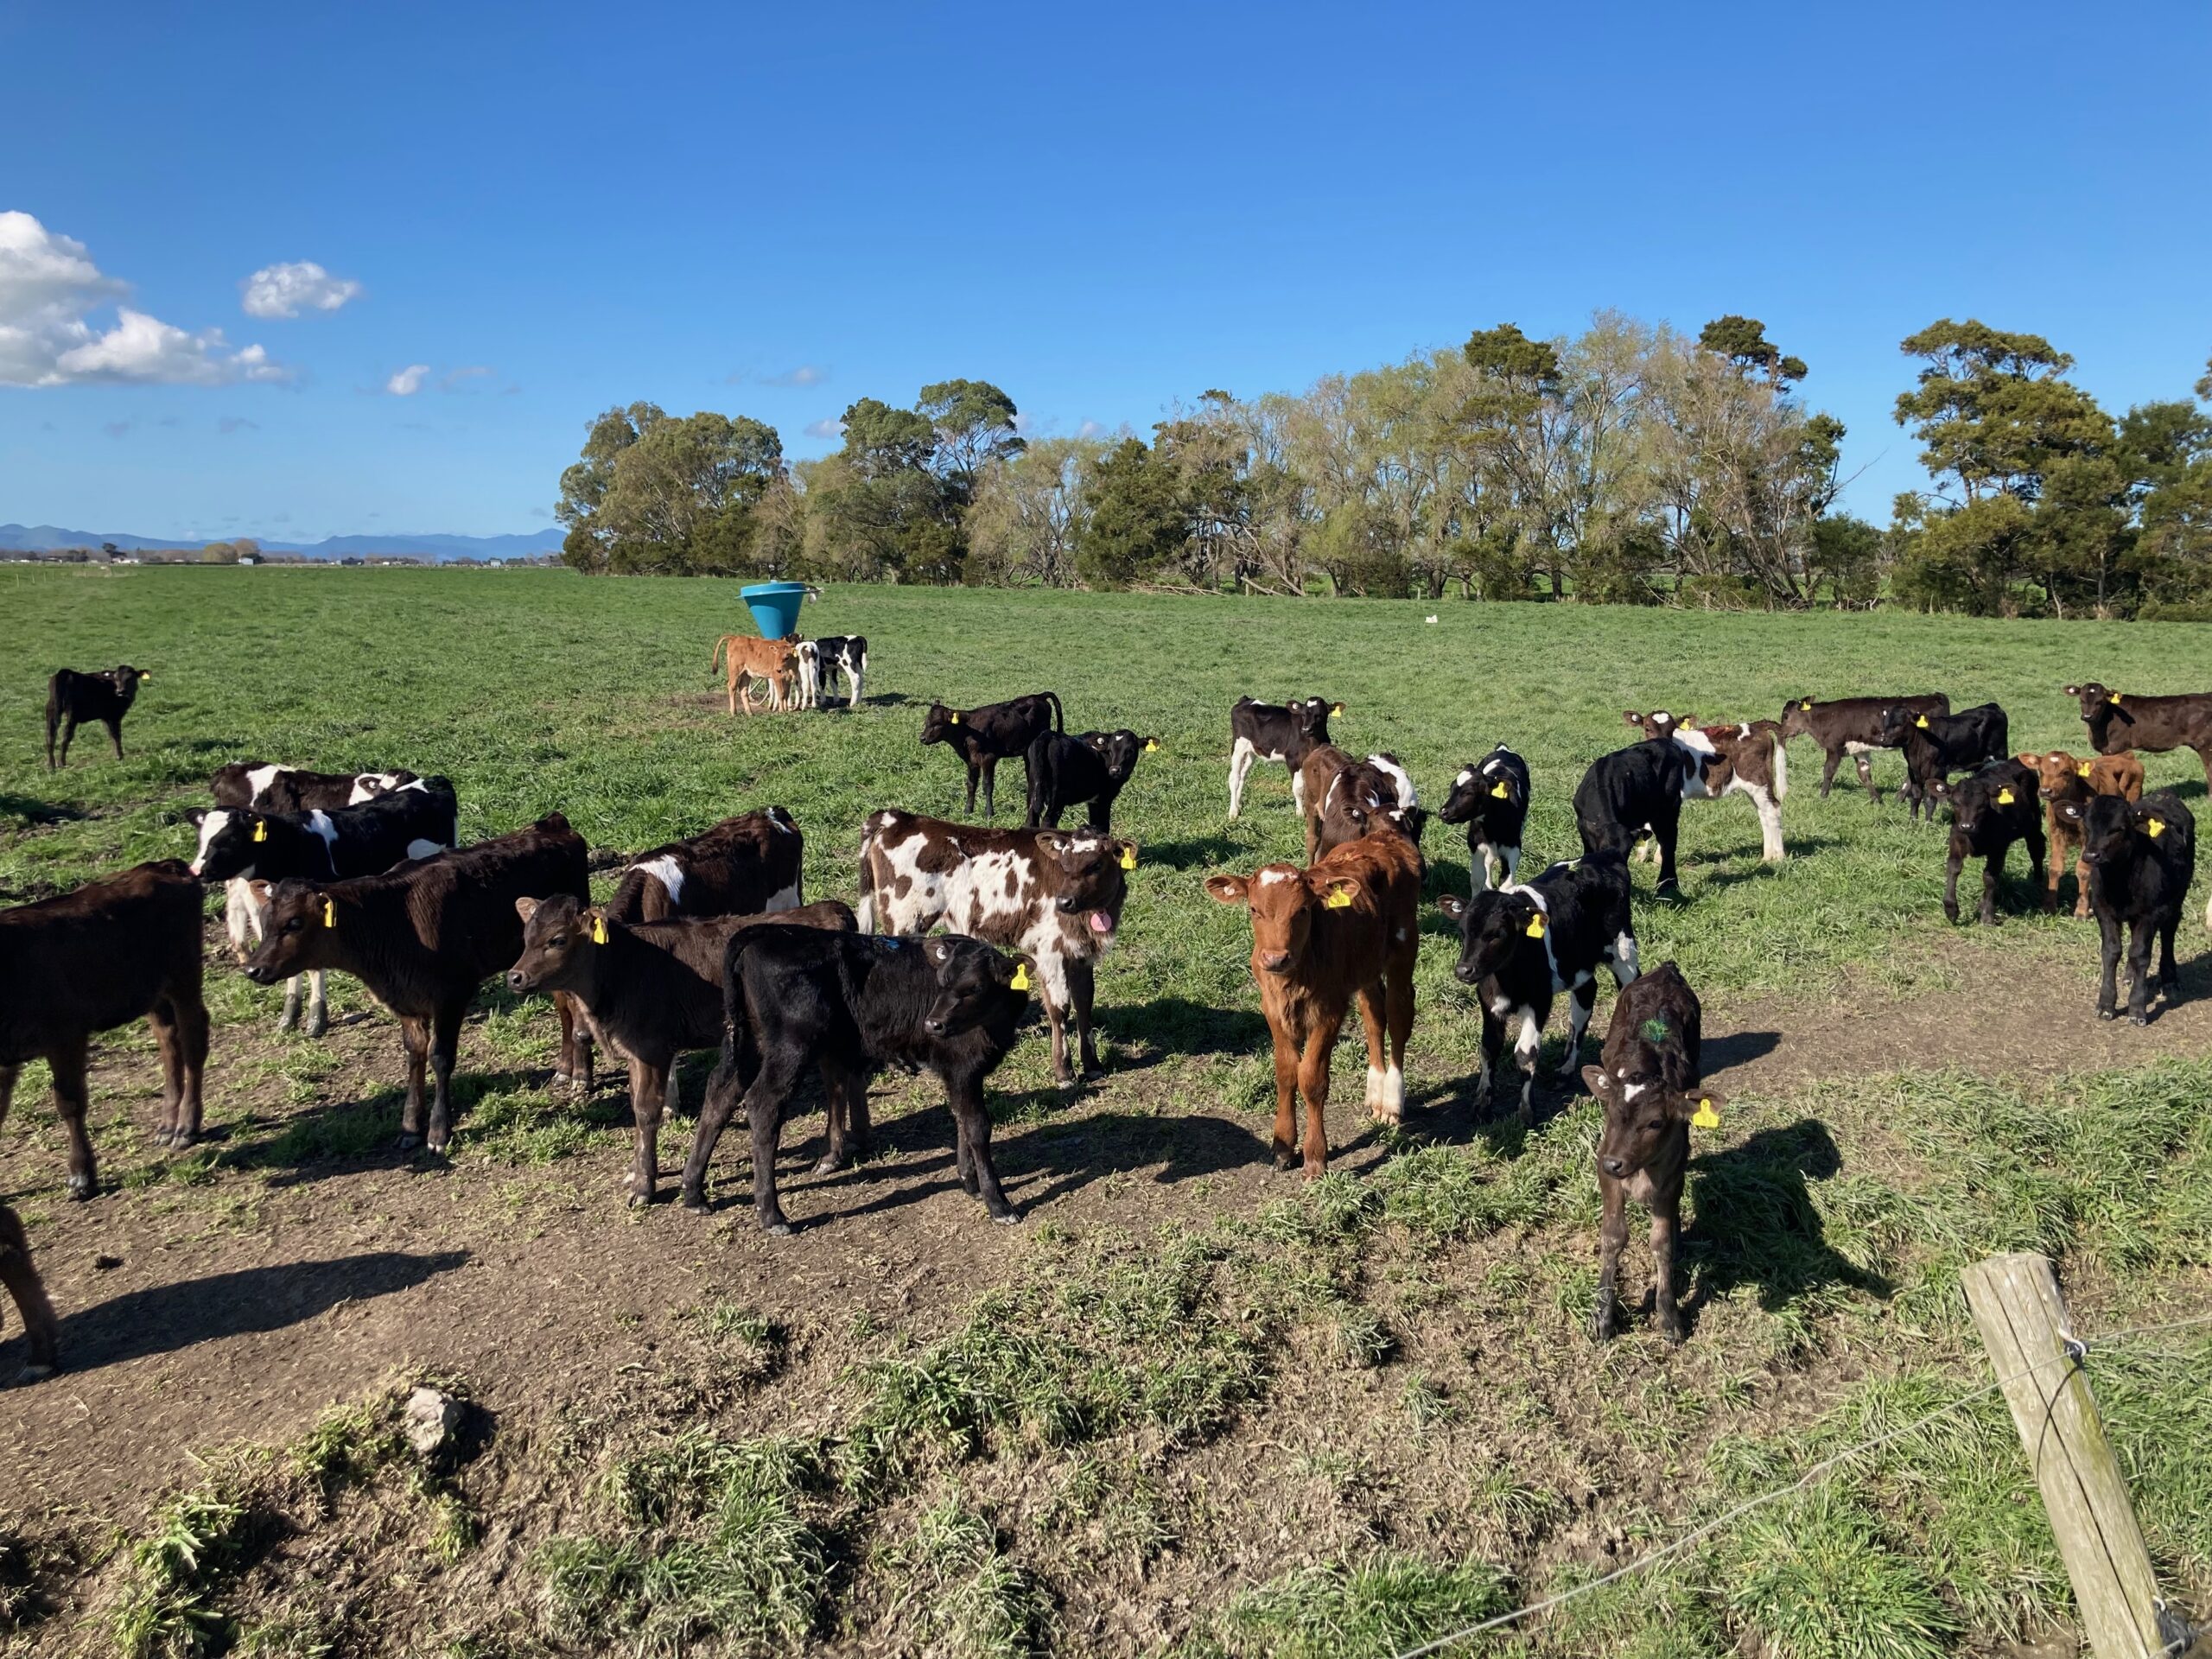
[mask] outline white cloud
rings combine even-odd
[[[467,380],[493,376],[496,372],[492,367],[484,365],[466,365],[448,371],[440,380],[440,389],[448,391],[458,391]]]
[[[400,397],[412,396],[419,391],[430,372],[429,365],[414,364],[395,372],[389,377],[385,385],[385,391],[391,395]]]
[[[811,437],[823,439],[838,436],[842,429],[841,422],[834,417],[826,417],[804,426],[803,429],[805,435]]]
[[[243,308],[246,315],[262,319],[296,318],[305,309],[334,312],[362,292],[359,282],[332,276],[322,266],[310,260],[279,264],[262,268],[241,283]]]
[[[1096,421],[1085,419],[1079,425],[1077,435],[1078,438],[1087,439],[1103,436],[1107,434],[1107,428]]]
[[[29,213],[0,211],[0,384],[41,387],[86,383],[218,385],[243,380],[283,380],[289,376],[257,345],[233,350],[218,327],[191,333],[119,302],[128,286],[100,272],[82,242],[48,230]],[[116,326],[103,330],[88,318],[110,302],[116,305]]]
[[[823,383],[829,378],[827,370],[813,364],[803,364],[782,373],[766,378],[761,384],[772,386],[801,388],[815,386]]]

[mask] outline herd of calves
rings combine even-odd
[[[948,1091],[961,1184],[999,1222],[1016,1220],[994,1167],[982,1085],[1012,1047],[1033,991],[1042,1004],[1058,1081],[1100,1068],[1092,1030],[1094,967],[1117,934],[1138,848],[1110,832],[1113,803],[1156,740],[1124,730],[1067,734],[1058,698],[1050,691],[969,710],[931,705],[921,741],[954,747],[993,817],[997,760],[1021,757],[1027,771],[1027,827],[995,829],[881,810],[864,821],[857,905],[804,901],[802,831],[780,806],[747,813],[629,860],[610,900],[592,903],[587,845],[557,812],[513,833],[459,847],[452,783],[403,771],[337,775],[242,761],[215,772],[192,861],[157,861],[0,914],[0,1122],[24,1062],[48,1062],[74,1198],[92,1197],[98,1179],[86,1122],[89,1038],[143,1016],[155,1031],[164,1079],[156,1144],[182,1149],[199,1137],[209,1023],[201,993],[204,884],[226,882],[229,940],[257,984],[288,982],[283,1026],[325,1028],[324,975],[350,973],[398,1019],[408,1068],[399,1147],[442,1151],[452,1135],[449,1091],[461,1020],[486,977],[554,1000],[562,1033],[555,1082],[588,1090],[600,1043],[627,1062],[635,1132],[630,1200],[650,1202],[680,1053],[720,1049],[681,1179],[685,1207],[704,1212],[711,1155],[734,1110],[747,1115],[755,1217],[769,1233],[790,1232],[775,1181],[779,1127],[804,1078],[818,1078],[827,1117],[825,1172],[868,1148],[868,1083],[887,1065],[931,1071]],[[1483,1027],[1476,1104],[1487,1104],[1512,1019],[1520,1122],[1530,1122],[1538,1052],[1556,997],[1568,1003],[1561,1082],[1580,1077],[1605,1108],[1597,1163],[1604,1206],[1596,1334],[1613,1332],[1629,1201],[1649,1209],[1658,1329],[1681,1339],[1672,1259],[1692,1126],[1715,1126],[1721,1097],[1700,1084],[1700,1004],[1673,963],[1640,969],[1627,860],[1642,847],[1658,861],[1657,893],[1673,889],[1681,803],[1743,792],[1758,810],[1766,858],[1780,860],[1788,740],[1808,734],[1824,752],[1823,796],[1847,755],[1877,802],[1868,753],[1902,749],[1912,813],[1952,809],[1945,913],[1967,857],[1985,859],[1981,920],[1994,925],[1999,871],[2015,841],[2047,866],[2046,908],[2072,855],[2081,914],[2094,913],[2104,940],[2099,1014],[2113,1018],[2123,930],[2131,930],[2129,1013],[2143,1024],[2156,991],[2177,992],[2173,938],[2193,873],[2194,819],[2170,791],[2145,795],[2136,750],[2196,749],[2212,783],[2212,696],[2134,697],[2093,683],[2075,688],[2096,757],[2009,753],[2006,715],[1993,703],[1954,715],[1945,696],[1789,702],[1782,720],[1709,725],[1663,711],[1628,713],[1643,739],[1592,763],[1572,798],[1583,854],[1519,880],[1530,771],[1503,744],[1459,772],[1437,816],[1466,831],[1472,893],[1436,899],[1461,936],[1455,976],[1475,990]],[[1288,766],[1307,859],[1207,878],[1209,896],[1249,912],[1252,970],[1273,1039],[1278,1096],[1272,1149],[1278,1167],[1323,1172],[1330,1054],[1356,999],[1369,1051],[1364,1103],[1384,1122],[1402,1116],[1428,813],[1395,756],[1354,757],[1329,738],[1340,704],[1313,696],[1285,706],[1240,700],[1230,711],[1230,816],[1260,761]],[[16,1215],[0,1205],[0,1273],[29,1326],[33,1375],[55,1366],[55,1325]],[[116,744],[142,671],[54,676],[48,728],[102,720]],[[1579,1064],[1602,968],[1619,989],[1598,1065]],[[1058,827],[1078,806],[1086,829]]]

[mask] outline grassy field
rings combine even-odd
[[[2212,1308],[2212,1026],[2197,924],[2183,933],[2189,1002],[2142,1033],[2093,1020],[2094,931],[2037,914],[2017,853],[2007,925],[1994,936],[1942,922],[1942,836],[1850,789],[1819,801],[1817,751],[1796,747],[1782,868],[1764,868],[1748,801],[1689,806],[1681,906],[1637,905],[1645,960],[1675,957],[1701,994],[1730,1114],[1692,1177],[1693,1338],[1669,1351],[1643,1319],[1602,1351],[1582,1332],[1595,1280],[1594,1107],[1550,1093],[1530,1135],[1467,1113],[1477,1023],[1439,916],[1421,958],[1408,1131],[1381,1139],[1357,1121],[1357,1044],[1338,1057],[1337,1172],[1310,1189],[1262,1168],[1272,1082],[1241,918],[1205,900],[1202,877],[1299,852],[1281,769],[1256,772],[1242,821],[1225,820],[1226,708],[1240,694],[1340,698],[1339,742],[1399,753],[1433,804],[1461,765],[1506,741],[1535,772],[1531,859],[1576,851],[1567,797],[1589,760],[1630,740],[1624,708],[1771,718],[1785,699],[1935,688],[2008,708],[2018,748],[2079,742],[2068,681],[2194,690],[2202,628],[1448,605],[1349,604],[838,588],[806,613],[807,631],[868,635],[870,700],[860,711],[732,721],[706,668],[715,635],[747,625],[730,585],[537,572],[0,569],[16,650],[1,665],[0,893],[16,903],[137,859],[187,855],[208,772],[233,758],[447,772],[472,836],[561,810],[594,845],[635,851],[749,806],[785,804],[808,835],[808,897],[851,897],[859,822],[879,805],[957,813],[959,765],[915,741],[924,707],[1056,689],[1071,722],[1158,735],[1116,817],[1143,849],[1121,938],[1098,980],[1109,1078],[1077,1096],[1052,1090],[1040,1030],[995,1083],[1010,1190],[1030,1224],[1000,1235],[945,1186],[930,1091],[895,1084],[885,1152],[849,1184],[798,1184],[799,1237],[767,1249],[744,1221],[622,1210],[625,1101],[550,1096],[550,1012],[491,994],[464,1041],[458,1146],[449,1166],[396,1158],[397,1038],[379,1014],[313,1044],[274,1034],[275,1003],[211,952],[211,1145],[175,1160],[149,1156],[143,1031],[103,1044],[93,1114],[112,1192],[89,1207],[60,1203],[59,1141],[33,1068],[0,1153],[0,1197],[22,1211],[65,1316],[67,1377],[12,1395],[0,1439],[0,1652],[747,1651],[1382,1654],[1600,1574],[1744,1497],[1986,1379],[1955,1285],[1960,1265],[1999,1248],[2051,1252],[2085,1324],[2101,1331]],[[2067,1629],[2067,1593],[2000,1402],[1992,1398],[1491,1650],[1876,1656],[1980,1652]],[[2094,1364],[2166,1582],[2212,1599],[2211,1344],[2184,1334]],[[129,661],[152,671],[116,762],[94,729],[57,776],[37,748],[45,675]],[[394,1389],[430,1374],[478,1399],[497,1428],[463,1465],[424,1465],[394,1432]],[[1465,844],[1433,828],[1433,884],[1465,887]],[[126,1440],[81,1468],[79,1403]],[[2188,754],[2148,758],[2152,782],[2203,795]],[[240,1285],[284,1311],[240,1316]]]

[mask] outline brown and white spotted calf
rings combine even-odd
[[[861,925],[867,932],[914,937],[939,925],[1029,957],[1037,965],[1039,992],[1051,1032],[1054,1076],[1063,1085],[1074,1081],[1065,1028],[1072,1012],[1083,1072],[1101,1070],[1092,1035],[1094,964],[1115,939],[1127,893],[1125,872],[1136,868],[1135,843],[1093,832],[970,827],[894,810],[883,810],[866,820],[861,854]]]
[[[2130,752],[2083,760],[2064,751],[2019,753],[2015,760],[2037,775],[2039,797],[2045,804],[2048,836],[2045,910],[2054,911],[2057,908],[2062,877],[2069,858],[2072,861],[2078,894],[2073,916],[2082,919],[2090,914],[2088,870],[2083,854],[2083,836],[2078,816],[2069,817],[2061,810],[2068,802],[2084,804],[2095,796],[2109,795],[2133,803],[2142,796],[2146,774],[2139,760]]]
[[[1786,797],[1788,784],[1786,748],[1780,723],[1764,720],[1734,723],[1700,724],[1694,715],[1675,715],[1663,709],[1643,713],[1630,709],[1624,714],[1626,722],[1640,728],[1649,741],[1677,742],[1704,757],[1704,778],[1707,798],[1715,798],[1730,792],[1745,794],[1752,801],[1761,825],[1764,861],[1783,862],[1786,855],[1783,837],[1780,803]]]

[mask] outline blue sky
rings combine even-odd
[[[751,414],[776,424],[794,457],[834,446],[824,424],[861,394],[908,403],[924,381],[963,375],[997,381],[1040,431],[1149,425],[1179,396],[1290,389],[1513,320],[1533,334],[1570,330],[1605,305],[1687,327],[1738,310],[1813,366],[1806,394],[1849,423],[1853,506],[1876,518],[1920,474],[1888,409],[1910,372],[1896,341],[1944,314],[2046,334],[2108,407],[2185,393],[2212,352],[2212,143],[2204,118],[2212,6],[1519,6],[875,7],[70,6],[0,9],[0,59],[14,68],[0,174],[0,519],[176,535],[521,531],[541,525],[592,414],[629,399]]]

